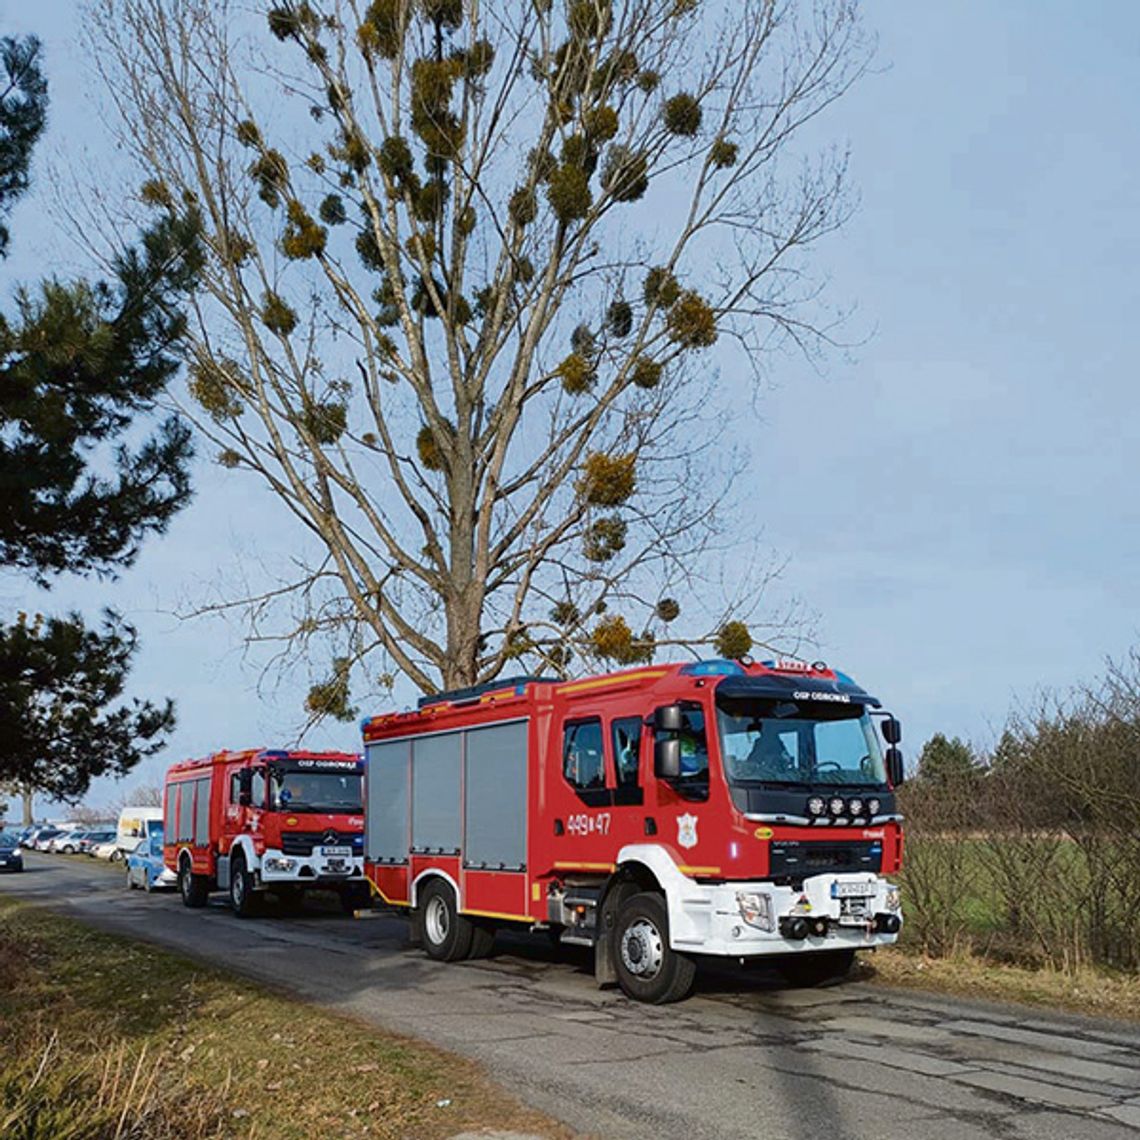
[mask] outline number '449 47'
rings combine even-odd
[[[571,834],[582,836],[596,834],[604,836],[609,834],[611,818],[611,812],[601,812],[593,814],[581,813],[570,816],[567,821],[567,831]]]

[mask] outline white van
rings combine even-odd
[[[126,855],[135,848],[141,839],[163,835],[163,808],[154,806],[128,806],[121,810],[117,824],[116,851],[112,856],[113,862],[125,859]]]

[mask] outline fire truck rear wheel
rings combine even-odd
[[[418,912],[420,936],[424,947],[429,956],[439,961],[457,961],[470,957],[475,929],[471,921],[458,913],[455,894],[450,885],[439,879],[433,879],[425,885],[419,900]]]
[[[613,956],[619,983],[626,995],[636,1000],[656,1004],[665,1004],[683,999],[691,990],[695,979],[696,967],[692,959],[673,950],[669,944],[668,914],[664,899],[658,893],[644,892],[633,896],[621,906],[613,932]]]
[[[233,912],[240,917],[249,917],[254,913],[256,902],[253,877],[246,867],[244,857],[239,851],[232,857],[230,884],[230,899]]]
[[[181,898],[184,906],[192,908],[200,908],[206,905],[208,897],[207,877],[193,874],[192,867],[189,857],[184,857],[179,865],[178,876],[178,885]]]
[[[809,988],[840,981],[848,974],[854,961],[855,952],[852,948],[800,954],[782,961],[779,966],[779,971],[790,986],[798,988]]]

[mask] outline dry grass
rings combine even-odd
[[[873,955],[860,955],[854,975],[855,979],[961,996],[1065,1010],[1091,1016],[1140,1021],[1140,975],[1092,968],[1064,971],[1044,967],[1030,968],[994,961],[964,951],[936,958],[895,948],[878,949]]]
[[[430,1140],[487,1128],[510,1128],[550,1137],[570,1137],[568,1129],[515,1102],[471,1063],[411,1040],[385,1035],[144,944],[105,935],[68,920],[0,896],[0,1140],[205,1140],[222,1137],[273,1140],[386,1137]]]

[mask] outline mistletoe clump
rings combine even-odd
[[[225,358],[220,360],[208,359],[201,360],[193,365],[188,385],[191,396],[216,422],[235,419],[242,414],[243,406],[235,393],[240,375],[237,363]]]
[[[574,625],[579,621],[581,616],[578,608],[572,601],[564,600],[555,604],[550,611],[551,620],[557,624],[564,627]]]
[[[350,721],[356,716],[358,709],[349,705],[351,664],[349,658],[339,657],[333,660],[332,678],[312,686],[306,696],[305,705],[307,711],[317,717],[330,716],[339,721]]]
[[[297,199],[291,199],[287,207],[287,224],[281,240],[281,249],[285,256],[293,260],[300,260],[313,257],[318,257],[325,252],[328,233],[326,228],[317,224]]]
[[[744,622],[737,620],[725,622],[717,633],[714,643],[716,651],[720,657],[734,660],[738,660],[746,657],[752,648],[753,642],[747,626]]]
[[[713,166],[719,169],[728,168],[736,164],[738,156],[738,146],[720,136],[712,145],[709,152],[710,160]]]
[[[715,343],[718,337],[715,315],[710,305],[694,291],[685,291],[669,310],[666,321],[670,338],[684,348],[699,348],[708,347]]]
[[[616,515],[596,520],[588,529],[585,538],[583,552],[588,561],[599,563],[610,561],[624,549],[626,543],[627,523]]]
[[[568,394],[579,395],[589,390],[596,382],[596,372],[590,360],[579,352],[572,352],[559,364],[555,370],[563,388]]]
[[[643,294],[646,304],[651,306],[668,307],[673,305],[680,296],[680,286],[674,274],[668,269],[664,267],[654,267],[649,270],[644,283]]]
[[[434,430],[428,425],[424,425],[417,434],[416,445],[421,462],[426,469],[434,471],[441,471],[445,469],[446,463],[446,456],[437,439]],[[455,433],[455,427],[448,421],[444,421],[443,429],[450,438],[454,439]]]
[[[682,137],[693,137],[699,132],[702,116],[700,105],[694,96],[687,93],[681,93],[666,100],[663,109],[663,118],[666,129],[672,134]]]
[[[357,31],[357,45],[366,57],[377,57],[391,61],[398,55],[404,36],[403,16],[407,8],[406,0],[372,0]]]
[[[275,149],[265,149],[248,169],[248,173],[258,185],[258,194],[267,205],[275,209],[279,204],[288,179],[288,165],[283,155]]]
[[[273,291],[267,291],[263,296],[261,318],[266,328],[280,336],[289,336],[296,327],[298,320],[296,312],[288,305],[280,295]]]
[[[665,623],[673,622],[680,614],[680,605],[675,599],[667,597],[660,599],[655,608],[655,613],[659,620]]]
[[[655,649],[655,642],[651,635],[644,633],[636,641],[625,619],[620,614],[602,619],[591,633],[590,640],[593,650],[599,657],[620,664],[632,665],[652,661]]]
[[[334,401],[310,403],[306,408],[302,417],[302,422],[306,430],[319,445],[328,446],[336,443],[347,429],[347,409],[343,403]]]
[[[584,501],[591,506],[616,507],[626,502],[633,494],[636,488],[636,454],[631,454],[611,456],[601,452],[593,452],[587,458],[583,466],[583,475],[578,485],[578,491]]]
[[[587,172],[578,165],[565,163],[557,168],[547,186],[547,199],[558,221],[564,226],[587,216],[593,201]]]
[[[610,334],[616,338],[622,338],[628,335],[632,331],[633,317],[632,306],[624,300],[618,299],[609,305],[606,315],[606,327]]]
[[[630,374],[633,384],[644,389],[653,389],[659,384],[663,370],[663,364],[644,356],[638,356],[633,363]]]
[[[649,185],[647,155],[623,145],[615,144],[608,149],[602,168],[600,179],[603,188],[608,191],[615,200],[622,202],[633,202],[643,197]]]

